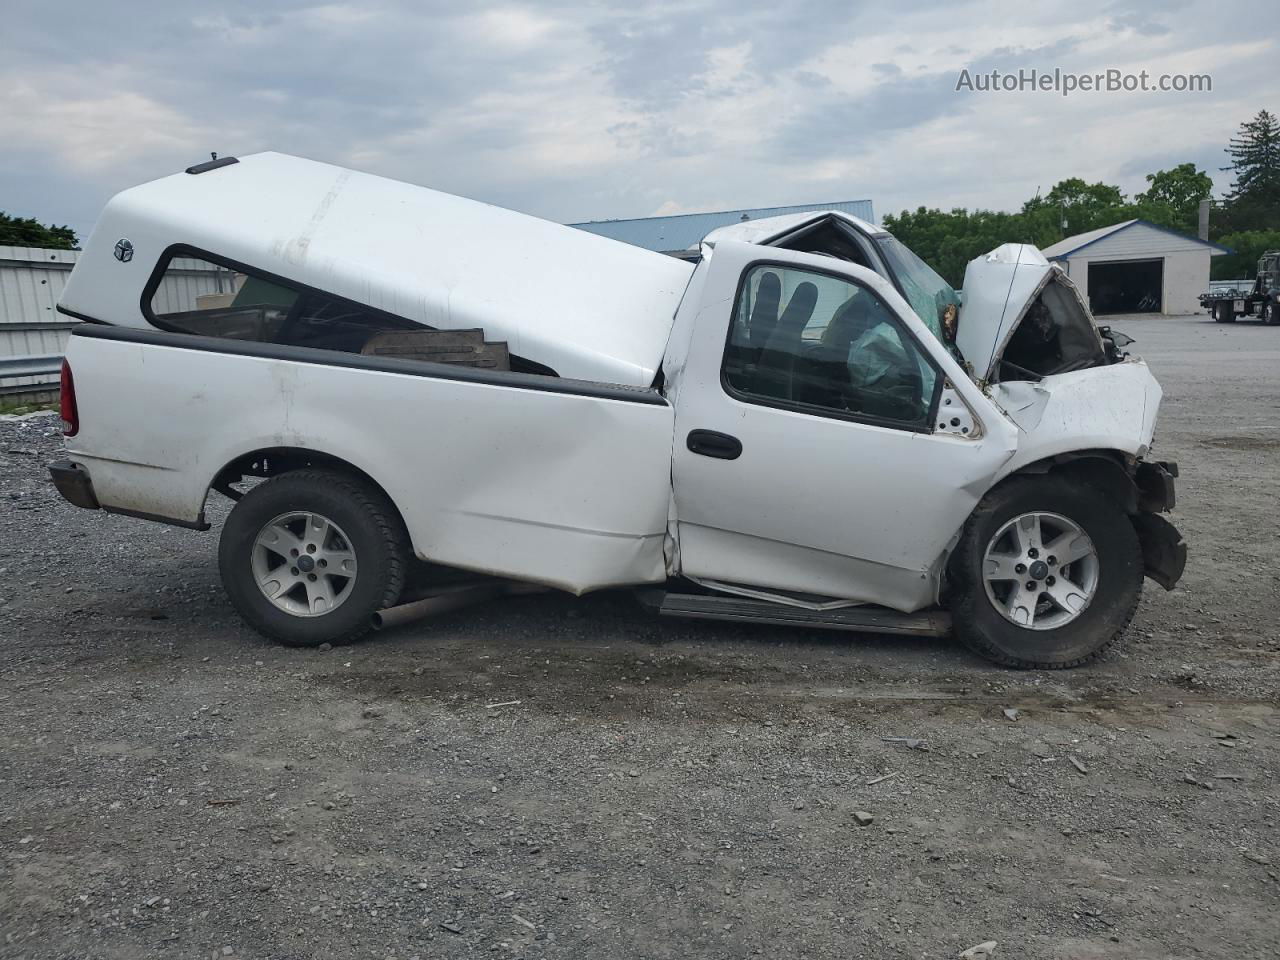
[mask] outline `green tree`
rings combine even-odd
[[[1056,211],[1061,235],[1071,235],[1108,225],[1126,217],[1116,215],[1117,210],[1125,205],[1125,197],[1120,187],[1099,182],[1091,184],[1080,178],[1069,178],[1058,183],[1044,196],[1038,196],[1024,203],[1022,210],[1024,214],[1045,214]]]
[[[1140,217],[1170,228],[1193,234],[1198,230],[1198,213],[1200,202],[1211,197],[1213,182],[1208,174],[1196,168],[1195,163],[1182,163],[1168,170],[1162,170],[1146,176],[1149,189],[1136,195],[1134,205]]]
[[[47,226],[31,218],[18,218],[10,216],[0,210],[0,245],[39,247],[58,249],[78,249],[78,240],[73,230],[66,226]]]
[[[1256,278],[1257,262],[1263,253],[1270,250],[1280,250],[1280,229],[1260,231],[1244,231],[1220,237],[1217,242],[1231,249],[1231,254],[1215,257],[1211,261],[1211,278],[1216,279]]]
[[[1029,243],[1042,249],[1070,235],[1137,218],[1187,233],[1195,233],[1199,201],[1210,194],[1213,182],[1191,162],[1147,175],[1148,189],[1129,203],[1120,187],[1071,178],[1059,182],[1049,192],[1027,201],[1017,213],[957,208],[949,211],[922,207],[883,218],[886,227],[957,289],[961,286],[967,262],[1006,242]],[[1219,276],[1219,263],[1226,258],[1215,258],[1214,277]],[[1221,239],[1225,246],[1233,246],[1229,239]]]
[[[1004,243],[1028,243],[1043,248],[1063,238],[1062,220],[1065,209],[1068,226],[1066,233],[1080,232],[1140,215],[1124,205],[1124,195],[1118,187],[1100,183],[1090,184],[1078,177],[1059,182],[1049,193],[1026,202],[1018,213],[984,210],[920,208],[885,217],[885,226],[954,286],[959,288],[969,261]]]
[[[969,261],[1006,242],[1022,242],[1045,246],[1057,239],[1055,217],[1018,214],[985,210],[954,209],[950,211],[921,207],[915,210],[885,217],[884,224],[896,237],[909,247],[952,285],[959,288]]]
[[[1122,204],[1125,200],[1124,195],[1119,187],[1098,182],[1090,184],[1079,178],[1070,178],[1059,182],[1053,187],[1043,200],[1052,206],[1064,205],[1069,208],[1086,209],[1104,209]]]
[[[1223,169],[1235,173],[1232,191],[1211,219],[1211,236],[1221,242],[1224,236],[1277,229],[1280,225],[1280,123],[1268,110],[1262,110],[1252,119],[1243,123],[1225,150],[1233,162]]]
[[[1263,109],[1254,118],[1242,124],[1236,136],[1230,139],[1227,150],[1232,162],[1226,169],[1235,173],[1235,179],[1231,200],[1249,198],[1266,203],[1280,202],[1280,124],[1274,115]]]

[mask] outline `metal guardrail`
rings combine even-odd
[[[56,375],[60,373],[62,358],[61,354],[50,354],[48,355],[37,355],[0,357],[0,380],[25,377]]]
[[[11,332],[50,331],[57,331],[70,330],[79,325],[81,321],[67,320],[11,322],[0,319],[0,335]]]

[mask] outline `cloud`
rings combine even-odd
[[[181,153],[190,142],[208,134],[197,121],[177,109],[128,87],[126,70],[103,70],[95,84],[84,84],[81,77],[74,82],[60,72],[44,71],[0,74],[0,85],[6,90],[7,106],[0,113],[0,143],[21,144],[25,150],[46,152],[71,175],[89,175],[126,165],[140,158]]]
[[[881,213],[918,205],[1015,207],[1035,190],[1074,174],[1139,189],[1146,171],[1206,157],[1275,92],[1273,47],[1241,35],[1238,24],[1267,21],[1271,4],[1257,0],[1189,1],[1178,7],[1097,0],[1052,0],[1015,9],[995,0],[899,0],[891,10],[836,0],[659,0],[651,4],[558,0],[457,3],[387,0],[333,2],[224,0],[215,7],[135,0],[125,17],[115,5],[10,4],[0,42],[0,209],[69,222],[84,232],[111,193],[207,156],[275,149],[355,166],[565,221],[869,197]],[[959,70],[1144,68],[1213,73],[1213,93],[1174,95],[968,94],[954,90]]]
[[[874,83],[867,84],[862,76],[854,75],[849,83],[815,98],[774,132],[769,147],[781,157],[795,160],[837,155],[847,157],[872,151],[885,135],[922,127],[941,117],[972,116],[981,105],[975,100],[957,94],[956,56],[939,53],[935,65],[918,64],[908,72],[897,63],[870,63]],[[1070,53],[1077,43],[1069,37],[1049,45],[1034,48],[1002,47],[962,66],[975,75],[997,70],[1014,70],[1026,63],[1047,63]]]
[[[1154,13],[1149,7],[1124,3],[1116,3],[1108,9],[1110,27],[1114,30],[1122,32],[1127,31],[1149,36],[1155,36],[1173,33],[1172,27],[1168,25],[1165,16],[1171,13],[1177,16],[1184,16],[1182,9],[1187,4],[1178,2],[1170,2],[1161,5],[1161,9]]]

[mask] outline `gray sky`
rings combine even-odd
[[[212,4],[143,0],[121,3],[6,0],[0,46],[0,209],[72,226],[85,235],[111,193],[208,157],[273,149],[355,167],[565,221],[871,197],[878,215],[920,205],[1014,208],[1037,190],[1071,175],[1141,189],[1144,173],[1189,160],[1208,168],[1225,190],[1223,145],[1239,124],[1262,108],[1280,110],[1280,49],[1274,28],[1274,0],[1137,3],[1082,0],[1005,3],[908,0],[872,5],[839,0],[688,0],[660,3],[446,3],[381,0],[326,4],[233,0]],[[1212,93],[981,93],[955,90],[960,72],[1020,69],[1212,74]]]

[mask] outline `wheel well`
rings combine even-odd
[[[1018,477],[1052,475],[1066,478],[1076,483],[1093,487],[1115,502],[1130,516],[1139,513],[1139,491],[1128,466],[1129,457],[1121,451],[1096,449],[1063,453],[1023,466],[1000,481],[987,494]],[[966,527],[962,527],[942,558],[943,576],[940,580],[940,598],[946,598],[950,588],[951,567],[955,557],[954,549]]]
[[[214,477],[209,488],[237,501],[243,494],[230,486],[246,477],[268,478],[310,467],[322,467],[349,473],[362,479],[382,494],[391,505],[404,525],[404,518],[394,500],[376,479],[358,467],[336,456],[309,449],[289,447],[272,447],[249,452],[236,458],[222,468]]]
[[[1010,476],[1040,475],[1049,474],[1063,477],[1098,490],[1118,504],[1127,514],[1136,514],[1139,508],[1139,490],[1134,480],[1125,455],[1119,451],[1101,450],[1086,450],[1061,454],[1027,465]]]

